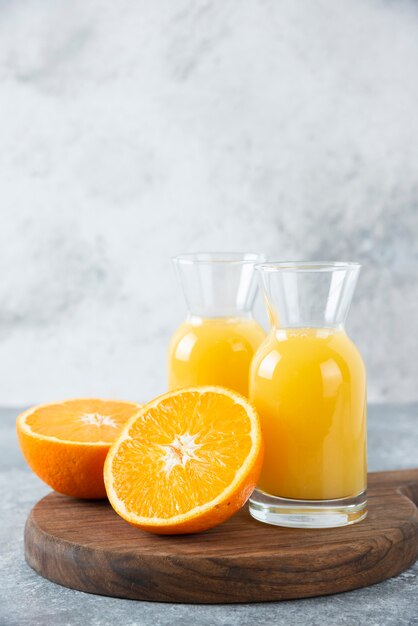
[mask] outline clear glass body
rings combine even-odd
[[[228,387],[248,396],[249,382],[249,369],[253,356],[266,334],[259,324],[252,318],[252,309],[257,287],[254,268],[263,258],[260,254],[217,253],[202,253],[190,255],[181,255],[173,259],[188,307],[188,317],[175,332],[170,342],[168,358],[168,382],[170,390],[195,385],[219,385]]]
[[[338,263],[296,264],[264,264],[258,267],[271,322],[270,333],[258,350],[252,363],[250,381],[250,397],[259,412],[265,441],[265,457],[258,488],[251,498],[250,511],[256,519],[281,525],[311,527],[337,526],[359,521],[366,515],[366,372],[360,353],[345,332],[344,326],[359,272],[359,265]]]

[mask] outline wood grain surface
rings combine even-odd
[[[150,601],[200,603],[224,603],[274,601],[331,594],[371,585],[398,574],[413,564],[418,556],[418,469],[369,474],[369,514],[365,521],[344,528],[311,530],[280,528],[259,523],[251,518],[246,507],[224,524],[201,534],[184,536],[155,536],[133,528],[118,516],[106,501],[82,501],[51,493],[35,505],[28,518],[25,530],[25,556],[28,563],[39,574],[61,585],[90,593]]]

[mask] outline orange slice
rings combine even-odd
[[[246,502],[257,483],[262,463],[262,440],[259,419],[255,410],[246,398],[226,388],[206,386],[183,389],[167,393],[146,404],[125,426],[120,436],[111,447],[105,463],[104,475],[107,494],[111,504],[117,513],[132,525],[154,533],[165,534],[190,533],[205,530],[226,520]]]
[[[95,399],[77,399],[33,407],[17,417],[17,433],[20,447],[27,462],[33,471],[46,483],[55,490],[66,495],[82,498],[105,498],[106,494],[103,477],[103,468],[105,459],[111,445],[120,433],[126,421],[139,411],[140,405],[135,403]]]

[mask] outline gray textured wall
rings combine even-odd
[[[0,3],[0,404],[22,404],[70,396],[96,394],[144,399],[164,389],[166,344],[185,309],[167,259],[176,252],[212,249],[261,250],[276,258],[361,260],[364,266],[348,326],[364,355],[369,369],[369,395],[372,400],[417,401],[418,313],[418,2],[371,0],[208,0],[117,0],[24,0]]]

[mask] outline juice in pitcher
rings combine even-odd
[[[169,358],[170,367],[169,382],[170,389],[190,385],[223,385],[248,396],[248,387],[249,369],[254,354],[265,336],[265,332],[254,319],[246,318],[208,318],[192,316],[180,326],[173,336],[170,347]]]
[[[271,321],[270,333],[255,355],[251,370],[250,396],[260,415],[265,443],[264,463],[258,487],[251,498],[250,507],[251,514],[262,521],[289,526],[320,527],[344,525],[362,520],[366,514],[366,381],[365,367],[359,352],[344,330],[344,324],[359,271],[358,264],[279,264],[263,264],[260,269]]]
[[[256,254],[210,253],[175,256],[174,261],[184,293],[189,312],[186,321],[181,324],[171,339],[168,358],[169,380],[169,389],[198,385],[219,385],[231,388],[247,396],[249,381],[249,369],[254,354],[266,334],[259,324],[253,319],[251,313],[257,285],[253,266],[263,258]]]

